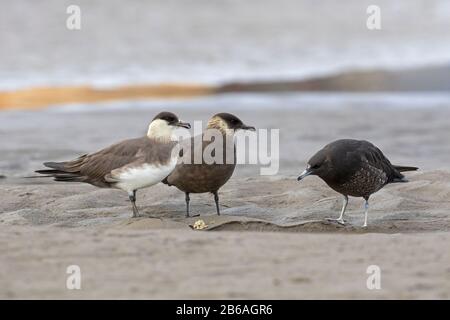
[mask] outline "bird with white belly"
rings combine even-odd
[[[74,182],[82,182],[103,188],[115,188],[123,190],[127,193],[132,204],[133,217],[137,217],[139,213],[136,204],[136,191],[158,183],[170,174],[176,166],[178,158],[178,143],[175,130],[181,127],[189,129],[191,124],[180,121],[175,114],[168,112],[160,112],[151,122],[148,129],[147,135],[139,138],[125,140],[112,145],[101,150],[90,154],[85,154],[71,161],[59,162],[47,162],[43,164],[50,169],[37,170],[36,172],[47,177],[53,177],[55,181]]]

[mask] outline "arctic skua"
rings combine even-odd
[[[172,172],[163,182],[170,186],[174,186],[185,193],[186,209],[186,217],[190,216],[190,193],[205,193],[209,192],[213,194],[216,207],[217,214],[220,215],[219,199],[218,191],[230,178],[234,171],[236,163],[236,149],[233,138],[234,135],[237,130],[250,130],[254,132],[255,128],[244,124],[240,119],[233,115],[228,113],[220,113],[213,116],[208,122],[206,131],[199,135],[192,138],[187,141],[189,143],[187,149],[191,150],[189,155],[183,155],[189,159],[188,163],[184,162],[178,163],[176,167]],[[216,130],[223,136],[222,154],[220,157],[222,163],[209,163],[204,160],[204,151],[213,142],[203,138],[208,130]],[[200,161],[195,160],[196,155],[200,155]],[[232,163],[226,160],[232,157]],[[225,143],[231,138],[232,143]]]
[[[49,168],[35,171],[48,177],[53,177],[55,181],[74,182],[82,182],[103,188],[116,188],[126,191],[132,204],[133,217],[137,217],[139,213],[136,205],[136,190],[151,186],[159,182],[170,174],[177,164],[178,152],[175,148],[179,148],[175,130],[181,127],[190,128],[190,124],[180,121],[175,114],[168,112],[160,112],[151,122],[146,136],[122,141],[94,153],[83,155],[73,160],[64,162],[47,162],[43,164]]]
[[[414,171],[419,168],[415,167],[393,165],[376,146],[367,141],[348,139],[343,139],[332,142],[316,153],[308,162],[307,168],[304,171],[298,178],[299,181],[310,175],[315,175],[319,177],[323,180],[333,189],[344,196],[344,201],[341,213],[338,219],[333,219],[344,225],[344,215],[348,202],[348,196],[361,197],[365,198],[365,211],[364,228],[367,224],[369,204],[369,197],[389,183],[408,182],[401,172],[408,171]]]

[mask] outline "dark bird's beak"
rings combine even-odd
[[[311,169],[309,168],[308,168],[304,170],[297,179],[299,181],[312,174],[313,173]]]
[[[185,122],[184,122],[180,120],[176,125],[176,126],[186,128],[186,129],[190,129],[191,127],[191,125],[189,123]]]
[[[242,130],[256,131],[255,127],[251,126],[248,126],[244,124],[239,128]]]

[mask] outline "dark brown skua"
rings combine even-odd
[[[233,115],[228,113],[220,113],[213,116],[209,121],[205,132],[186,141],[180,143],[185,153],[187,149],[188,154],[183,154],[181,158],[189,160],[180,162],[168,177],[162,181],[170,186],[174,186],[185,193],[186,209],[186,217],[189,217],[190,211],[189,205],[191,193],[213,193],[215,202],[217,214],[220,215],[219,200],[218,190],[230,179],[234,171],[236,163],[236,148],[233,140],[236,130],[250,130],[254,132],[255,128],[244,124],[240,119]],[[222,143],[220,147],[221,155],[213,155],[222,160],[219,163],[215,162],[211,163],[205,160],[205,150],[211,147],[214,139],[205,138],[205,135],[212,130],[217,131],[222,137]],[[227,143],[230,139],[232,143]]]
[[[393,165],[376,146],[367,141],[348,139],[343,139],[332,142],[319,151],[308,161],[308,165],[305,171],[298,177],[298,181],[310,175],[315,175],[319,177],[323,180],[333,189],[344,196],[344,202],[341,213],[338,219],[332,219],[344,225],[343,217],[348,203],[348,196],[361,197],[365,198],[365,212],[364,227],[367,227],[367,220],[369,205],[369,197],[389,183],[405,182],[409,181],[400,173],[406,171],[414,171],[419,168],[415,167]]]

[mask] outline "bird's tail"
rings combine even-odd
[[[400,183],[409,182],[407,178],[399,172],[411,171],[415,171],[419,169],[417,167],[407,166],[401,166],[395,165],[393,166],[398,172],[396,177],[392,179],[392,183]]]
[[[171,186],[170,182],[169,184],[167,177],[168,178],[167,176],[166,178],[164,178],[161,182],[169,186]]]
[[[410,171],[415,171],[419,169],[418,167],[406,166],[402,166],[394,165],[394,167],[397,171],[401,172]]]
[[[55,181],[78,182],[83,182],[82,178],[78,172],[74,172],[66,171],[65,168],[66,162],[45,162],[44,165],[50,169],[36,170],[35,172],[42,175],[40,176],[35,176],[25,177],[27,178],[48,177],[52,177]]]

